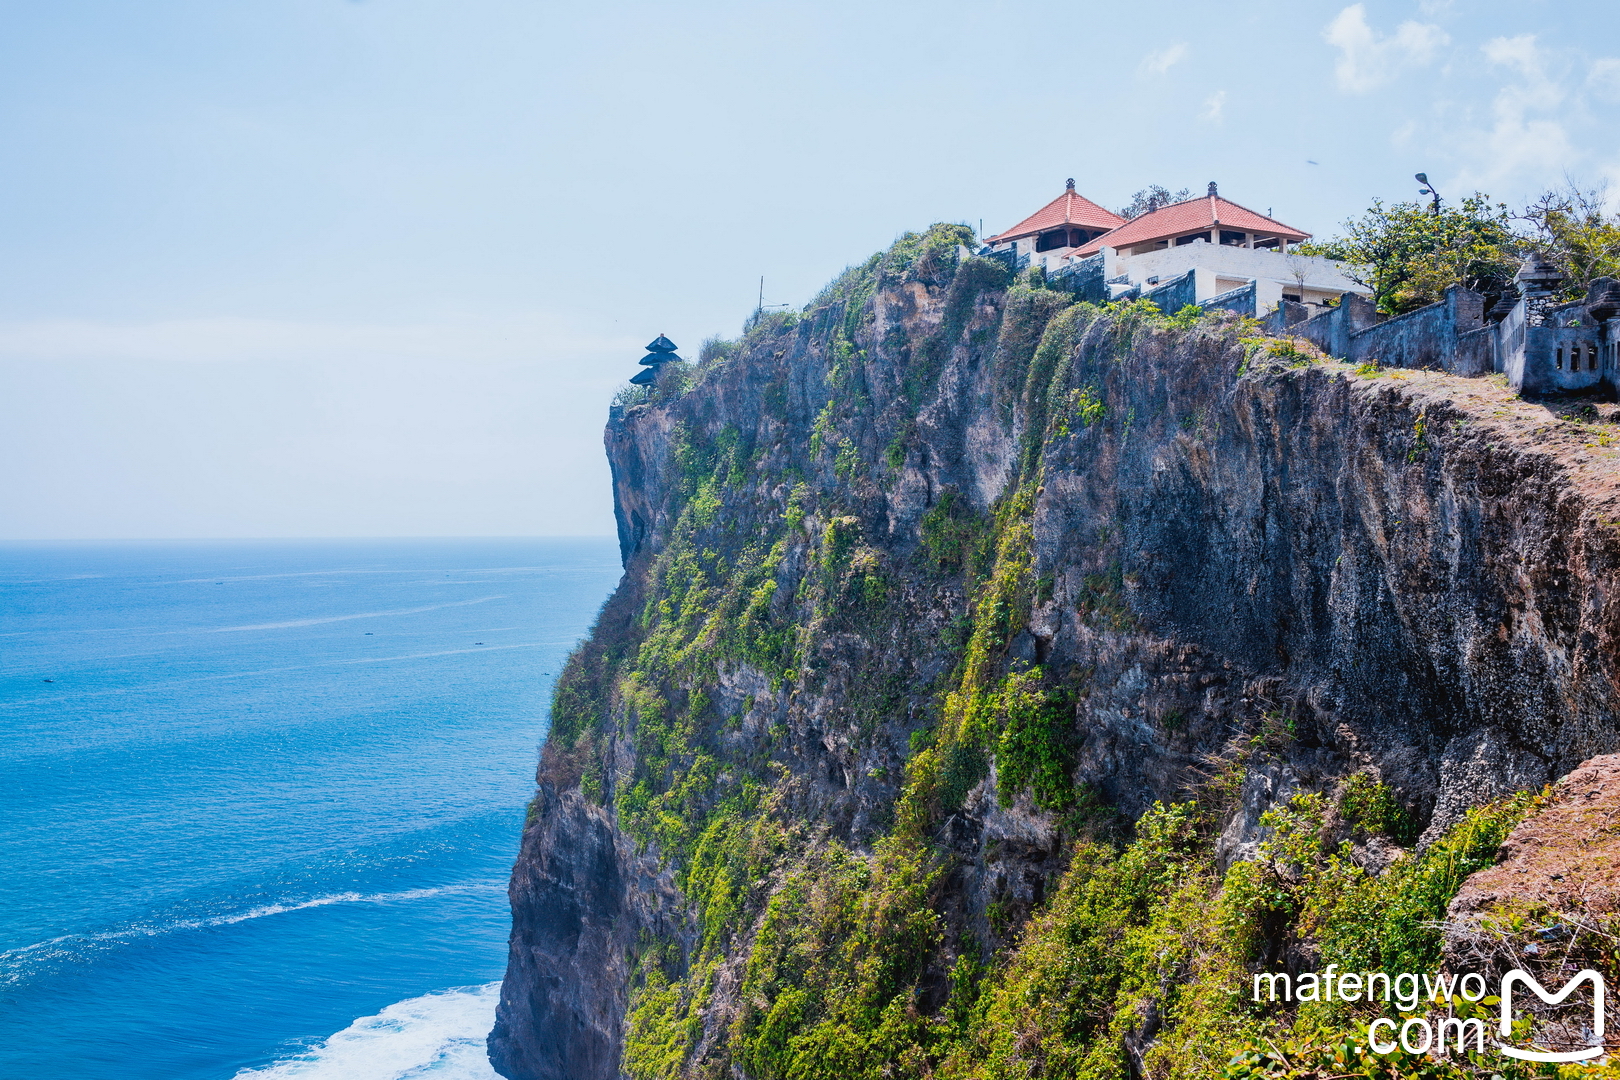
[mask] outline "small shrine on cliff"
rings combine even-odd
[[[664,364],[682,359],[676,353],[677,345],[661,334],[646,346],[647,354],[639,362],[644,369],[629,380],[632,385],[649,386],[655,384],[659,372]]]

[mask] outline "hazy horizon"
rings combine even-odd
[[[233,536],[68,537],[0,538],[0,546],[19,546],[60,544],[191,543],[326,543],[396,541],[530,541],[543,540],[618,541],[615,533],[580,533],[576,534],[490,534],[468,535],[440,534],[326,536]]]

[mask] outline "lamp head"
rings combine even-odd
[[[1425,172],[1420,172],[1415,175],[1415,179],[1426,186],[1430,184]]]

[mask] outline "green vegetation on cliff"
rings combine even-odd
[[[642,409],[681,404],[667,433],[660,540],[633,555],[637,612],[619,634],[598,633],[570,662],[558,686],[549,751],[629,836],[670,870],[687,906],[686,931],[642,938],[635,954],[622,1069],[637,1080],[745,1076],[758,1080],[1289,1077],[1476,1076],[1477,1062],[1364,1055],[1364,1016],[1342,1002],[1256,1006],[1249,996],[1251,974],[1308,958],[1358,971],[1430,971],[1439,963],[1445,904],[1536,800],[1519,794],[1476,809],[1418,849],[1419,810],[1370,772],[1343,772],[1270,807],[1247,858],[1220,846],[1249,776],[1284,759],[1300,733],[1292,713],[1263,703],[1212,745],[1200,781],[1127,821],[1076,775],[1097,680],[1087,666],[1049,655],[1031,620],[1062,607],[1082,638],[1147,649],[1142,616],[1129,597],[1142,575],[1124,568],[1108,524],[1063,580],[1042,552],[1040,501],[1055,456],[1127,446],[1142,418],[1110,388],[1125,360],[1150,345],[1212,358],[1255,377],[1319,363],[1289,343],[1254,340],[1252,324],[1193,311],[1169,318],[1142,303],[1099,308],[959,251],[969,232],[938,225],[847,271],[802,312],[761,317],[739,342],[709,346],[689,385]],[[991,416],[1017,435],[1001,458],[964,441],[960,456],[999,481],[983,503],[963,483],[928,490],[914,521],[894,523],[875,507],[918,480],[937,401],[971,391],[950,379],[978,369]],[[994,845],[1025,834],[1051,837],[1031,898],[997,882]],[[763,358],[752,423],[710,390],[745,357]],[[1198,412],[1174,419],[1178,439],[1197,450],[1207,422]],[[962,838],[971,815],[1004,823],[995,839]],[[1150,719],[1174,742],[1188,721],[1168,710]],[[797,378],[781,358],[809,353],[813,378]],[[1503,1078],[1554,1075],[1527,1064],[1497,1065]],[[1388,854],[1387,866],[1369,864],[1369,845]]]

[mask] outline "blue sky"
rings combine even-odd
[[[1069,175],[1089,198],[1116,207],[1149,182],[1198,190],[1215,179],[1226,196],[1319,235],[1379,197],[1415,197],[1412,173],[1425,169],[1448,198],[1480,188],[1513,205],[1562,178],[1620,183],[1620,6],[1603,2],[1241,3],[522,3],[499,0],[218,0],[203,2],[0,4],[0,538],[610,534],[613,519],[599,436],[607,402],[652,336],[664,331],[690,352],[705,335],[735,333],[764,275],[767,302],[802,304],[831,276],[904,232],[942,219],[1001,229],[1056,195]]]

